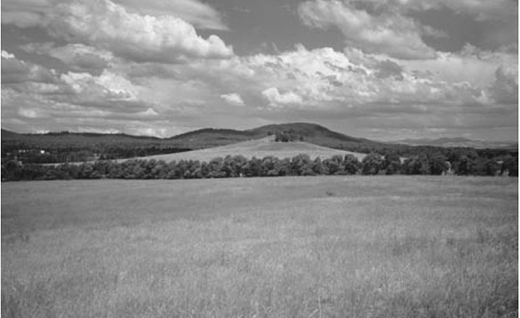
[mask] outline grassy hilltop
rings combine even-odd
[[[301,154],[307,154],[313,159],[317,157],[324,158],[330,158],[335,155],[339,155],[344,156],[348,154],[352,154],[361,161],[364,158],[365,154],[358,153],[341,150],[320,146],[306,142],[275,142],[273,136],[260,139],[256,139],[218,147],[178,153],[172,154],[167,154],[143,157],[138,159],[157,160],[163,160],[167,162],[183,160],[198,160],[208,162],[217,157],[221,157],[241,155],[247,158],[263,158],[269,156],[273,156],[279,158],[291,158]]]
[[[115,180],[7,183],[2,185],[2,317],[344,317],[516,317],[518,312],[518,186],[516,178],[331,176],[321,177],[252,178],[172,181],[123,181]]]

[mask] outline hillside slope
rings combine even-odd
[[[199,150],[171,154],[157,155],[137,158],[149,160],[153,159],[158,160],[163,160],[167,162],[183,160],[196,160],[209,162],[212,158],[229,156],[241,155],[247,158],[253,158],[251,157],[262,158],[268,156],[273,156],[280,159],[287,158],[291,158],[300,154],[307,154],[313,159],[317,157],[324,159],[329,158],[335,155],[339,155],[344,156],[350,153],[360,160],[365,156],[364,154],[334,149],[320,146],[305,142],[275,142],[273,136],[241,142],[229,145]],[[121,162],[126,160],[118,160]]]

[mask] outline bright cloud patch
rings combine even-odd
[[[341,2],[337,0],[314,0],[301,3],[298,9],[299,16],[306,25],[322,28],[334,26],[338,27],[345,37],[347,44],[356,46],[373,53],[384,53],[394,57],[405,59],[426,59],[435,57],[435,51],[426,45],[421,38],[421,26],[411,19],[392,12],[384,12],[378,15],[371,15],[367,11],[358,9],[346,2]]]
[[[375,55],[365,54],[359,50],[351,49],[341,53],[328,48],[308,50],[300,46],[297,50],[276,56],[268,55],[257,55],[247,60],[247,65],[254,70],[258,79],[262,79],[267,87],[261,93],[272,104],[302,103],[301,107],[312,107],[323,108],[327,105],[346,105],[379,104],[382,110],[389,109],[389,105],[400,105],[399,108],[404,111],[408,105],[454,105],[488,104],[501,100],[497,95],[490,94],[488,90],[497,85],[504,86],[502,93],[512,97],[511,92],[515,92],[513,67],[505,67],[504,59],[489,59],[472,56],[465,57],[452,54],[448,60],[444,55],[437,60],[432,60],[431,65],[444,65],[437,74],[422,68],[423,64],[396,60],[389,60]],[[495,96],[492,101],[485,101],[484,95]],[[450,71],[450,67],[460,71],[458,75]],[[481,76],[477,81],[473,78],[479,71]],[[283,88],[287,95],[280,93],[279,88]],[[473,69],[464,72],[464,67]],[[409,107],[413,112],[415,107]],[[497,71],[497,69],[511,71]],[[262,86],[261,82],[256,86]]]
[[[262,95],[268,100],[271,106],[285,105],[290,104],[297,104],[302,102],[302,98],[294,92],[290,91],[284,93],[280,93],[276,87],[272,87],[262,91]]]
[[[241,96],[235,93],[230,93],[232,94],[224,94],[219,96],[226,101],[228,103],[235,106],[242,106],[244,105],[244,101],[242,100]]]
[[[197,34],[193,26],[178,18],[170,16],[156,17],[129,12],[123,7],[106,0],[94,0],[60,4],[57,9],[56,15],[52,21],[52,29],[54,34],[61,37],[76,39],[88,44],[109,50],[127,59],[138,61],[152,61],[170,63],[190,57],[215,58],[226,58],[233,55],[232,48],[228,47],[218,36],[211,35],[208,39],[204,39]]]

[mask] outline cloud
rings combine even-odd
[[[384,10],[397,11],[401,13],[406,13],[412,11],[418,11],[439,10],[445,8],[453,11],[458,14],[465,14],[473,16],[479,21],[494,20],[505,20],[517,15],[518,11],[518,2],[510,0],[496,0],[492,1],[484,0],[430,0],[426,1],[420,0],[364,0],[364,6],[371,5],[373,10]],[[360,2],[359,0],[349,1],[350,2]]]
[[[19,113],[20,116],[28,118],[37,118],[42,117],[36,109],[32,109],[20,108],[18,113]]]
[[[332,26],[338,27],[344,35],[347,44],[371,53],[384,53],[390,56],[403,59],[427,59],[435,57],[435,51],[423,42],[421,35],[421,25],[412,19],[390,11],[374,15],[362,9],[358,9],[349,2],[341,2],[337,0],[312,0],[300,4],[298,8],[299,18],[308,26],[327,29]],[[429,28],[428,33],[434,32]]]
[[[422,10],[439,9],[443,7],[446,7],[458,13],[465,13],[475,16],[477,19],[482,21],[487,20],[503,20],[511,17],[517,15],[518,9],[518,2],[509,0],[496,0],[492,1],[482,0],[438,0],[426,1],[414,0],[404,1],[398,0],[397,2],[402,6],[408,6],[408,9]]]
[[[302,102],[302,98],[294,92],[290,91],[284,93],[280,93],[277,87],[272,87],[262,91],[262,95],[269,101],[270,105],[274,107],[282,105],[293,104],[298,104]]]
[[[48,42],[44,43],[40,43],[39,42],[26,44],[21,47],[25,51],[53,57],[62,61],[71,71],[80,72],[88,72],[92,73],[101,71],[109,66],[109,64],[114,58],[113,54],[105,50],[98,49],[94,47],[77,43],[75,44],[67,44],[63,46],[57,46],[53,43]]]
[[[105,70],[100,76],[94,76],[88,73],[82,73],[70,72],[61,74],[60,80],[64,83],[62,93],[51,97],[55,101],[96,108],[106,109],[123,113],[132,113],[147,110],[150,105],[141,97],[141,93],[144,89],[132,83],[123,76]]]
[[[114,0],[114,2],[144,16],[148,15],[156,17],[171,16],[181,19],[194,26],[201,29],[224,30],[228,30],[227,26],[223,22],[221,16],[218,11],[211,6],[198,0],[172,0],[168,1],[156,0],[143,1],[135,0]],[[69,3],[69,0],[2,0],[2,24],[12,24],[22,28],[38,26],[47,26],[52,22],[51,19],[57,5]]]
[[[119,4],[114,3],[109,0],[77,0],[73,2],[52,0],[34,0],[34,2],[24,0],[19,3],[11,1],[2,4],[2,23],[14,24],[20,27],[41,26],[45,28],[55,37],[70,42],[79,43],[110,51],[126,59],[141,62],[149,61],[165,63],[176,63],[191,58],[204,58],[213,59],[228,58],[234,55],[232,47],[228,46],[217,35],[211,35],[205,39],[198,35],[193,25],[176,16],[162,14],[157,16],[141,14],[137,11],[131,11]],[[177,3],[181,6],[196,8],[211,8],[194,1],[184,0]],[[197,9],[193,9],[195,16]]]
[[[244,101],[242,100],[241,96],[235,93],[232,93],[228,94],[223,94],[219,96],[231,105],[236,106],[242,106],[244,105]]]
[[[499,66],[518,68],[518,58],[517,54],[513,54],[501,52],[482,51],[470,45],[466,45],[461,52],[455,53],[438,53],[437,58],[423,61],[406,60],[393,60],[403,66],[409,72],[417,71],[430,74],[430,77],[439,81],[454,82],[468,82],[472,87],[484,88],[492,84],[495,79],[495,72]]]
[[[223,22],[221,17],[218,11],[209,5],[196,0],[172,0],[168,1],[158,0],[150,0],[146,1],[138,0],[115,0],[115,2],[135,10],[144,15],[151,15],[156,17],[167,16],[167,15],[179,18],[193,25],[197,28],[203,29],[222,30],[229,30]]]
[[[2,24],[12,24],[22,28],[41,26],[47,25],[49,21],[48,17],[53,7],[59,2],[54,0],[4,0],[1,5],[2,9]]]
[[[250,83],[243,81],[247,91],[238,91],[250,96],[255,88],[261,91],[261,96],[271,107],[282,106],[286,110],[313,112],[318,116],[341,113],[345,116],[407,116],[407,114],[421,114],[427,118],[433,114],[450,116],[454,113],[493,111],[500,108],[505,101],[510,101],[518,90],[514,72],[516,63],[497,71],[504,60],[510,60],[502,55],[497,56],[482,52],[479,58],[473,55],[467,57],[455,54],[444,55],[437,60],[428,60],[429,64],[425,67],[418,61],[390,59],[380,55],[368,54],[356,49],[351,49],[340,52],[327,48],[308,50],[300,45],[296,50],[274,55],[257,54],[241,61],[256,73]],[[439,73],[428,71],[442,65]],[[472,78],[483,70],[478,81]],[[507,106],[507,112],[512,112],[511,107]],[[464,67],[473,69],[464,72]]]
[[[12,84],[32,82],[51,83],[55,82],[55,74],[49,70],[36,64],[19,60],[12,54],[2,50],[1,57],[2,61],[1,65],[2,83],[7,84]]]
[[[199,36],[192,25],[178,18],[170,16],[163,16],[157,17],[133,13],[121,6],[107,0],[99,0],[83,1],[60,4],[57,8],[51,29],[54,35],[70,40],[74,40],[108,50],[126,59],[143,62],[150,61],[169,63],[175,63],[181,60],[192,57],[201,58],[227,58],[233,55],[233,49],[227,46],[218,36],[210,35],[207,40]]]
[[[495,81],[488,89],[490,96],[497,102],[501,103],[518,105],[518,68],[512,67],[508,67],[500,66],[495,72]]]

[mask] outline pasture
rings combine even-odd
[[[305,142],[274,142],[274,136],[264,138],[246,141],[223,146],[185,152],[157,155],[137,158],[135,159],[156,160],[163,160],[167,162],[183,160],[196,160],[208,162],[217,157],[235,156],[239,154],[249,159],[253,157],[262,158],[269,156],[277,157],[281,159],[286,158],[291,158],[303,153],[309,155],[312,160],[318,157],[324,159],[333,157],[335,155],[340,155],[344,157],[349,154],[353,155],[360,161],[367,155],[359,153],[325,147]],[[121,159],[117,162],[122,162],[129,159]]]
[[[2,183],[2,310],[2,317],[428,317],[518,317],[518,178],[506,178],[375,176],[252,178],[160,181],[89,180]]]

